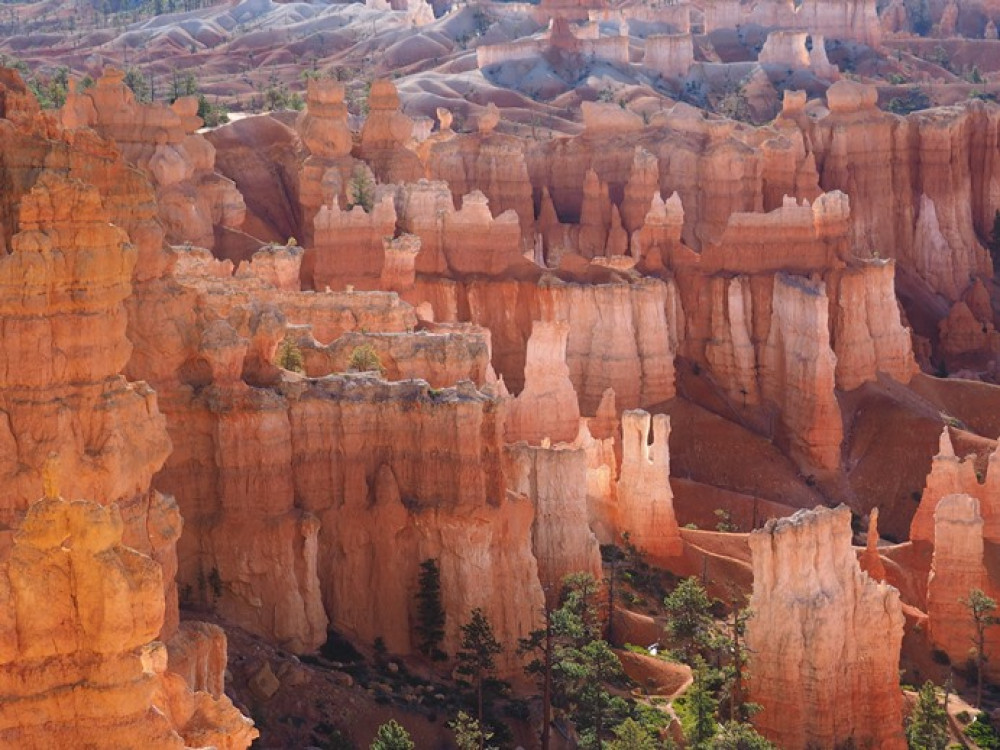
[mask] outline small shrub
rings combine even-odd
[[[1000,749],[1000,737],[992,725],[988,716],[983,713],[979,713],[973,722],[964,729],[963,733],[973,741],[976,745],[984,750],[995,750]]]
[[[384,369],[379,356],[371,344],[366,343],[358,346],[353,349],[349,358],[349,368],[353,370],[361,372],[374,371],[380,374],[384,373]]]
[[[304,361],[300,348],[290,339],[286,338],[282,342],[278,350],[276,364],[283,369],[299,373],[304,373]]]

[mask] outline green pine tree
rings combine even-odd
[[[663,600],[668,616],[667,630],[670,636],[680,644],[686,662],[691,663],[700,646],[705,646],[710,639],[714,625],[711,615],[711,608],[713,603],[704,588],[695,577],[683,579],[674,590]]]
[[[390,721],[380,726],[374,739],[370,746],[370,750],[414,750],[415,746],[406,729],[399,724],[394,719],[390,719]]]
[[[775,746],[762,736],[749,724],[734,721],[730,721],[723,725],[712,739],[709,745],[711,750],[776,750]]]
[[[454,733],[456,744],[460,750],[479,750],[483,748],[487,750],[497,750],[492,746],[488,746],[484,744],[493,737],[493,733],[484,730],[478,721],[461,710],[456,719],[448,724]]]
[[[939,704],[934,684],[928,680],[919,691],[917,703],[907,721],[906,734],[908,745],[911,750],[944,750],[948,745],[947,715],[944,707]]]
[[[419,636],[418,649],[425,656],[438,660],[447,658],[439,647],[444,637],[444,630],[446,617],[441,598],[440,572],[436,561],[430,558],[421,562],[417,598],[418,602],[417,621],[417,632]]]
[[[462,634],[461,649],[458,654],[459,663],[457,671],[464,681],[472,687],[475,693],[477,710],[477,720],[482,727],[485,719],[484,688],[487,681],[496,672],[496,662],[495,657],[504,650],[496,639],[489,621],[481,609],[477,608],[472,610],[469,622],[461,626]]]
[[[615,738],[607,744],[608,750],[658,750],[658,743],[635,719],[629,718],[615,727],[613,731]]]

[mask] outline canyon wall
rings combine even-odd
[[[155,393],[144,382],[130,382],[122,374],[134,349],[126,335],[134,281],[165,267],[158,256],[163,237],[150,184],[122,160],[112,145],[87,130],[67,132],[55,118],[41,114],[16,74],[1,75],[4,120],[0,120],[5,255],[0,260],[0,305],[5,327],[2,391],[5,494],[0,501],[4,539],[0,561],[5,617],[0,629],[3,706],[0,735],[28,748],[77,743],[83,738],[124,745],[246,748],[257,733],[220,692],[225,658],[203,673],[204,685],[191,684],[172,670],[164,644],[179,636],[175,547],[182,525],[174,499],[151,488],[151,480],[171,449]],[[62,501],[60,494],[91,500]],[[201,640],[186,629],[185,639]]]

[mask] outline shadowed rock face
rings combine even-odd
[[[748,624],[747,645],[750,652],[750,698],[763,708],[753,721],[761,732],[782,748],[803,749],[812,746],[833,747],[852,738],[857,745],[901,749],[907,747],[902,732],[902,697],[898,687],[899,658],[904,620],[898,590],[872,580],[860,570],[851,544],[850,511],[842,506],[835,510],[798,511],[794,516],[770,523],[750,535],[753,572],[752,618]]]

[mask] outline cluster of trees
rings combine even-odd
[[[519,642],[518,651],[526,660],[525,673],[535,681],[543,707],[541,748],[549,749],[554,713],[573,724],[581,748],[612,750],[663,750],[677,746],[666,733],[667,715],[649,701],[633,698],[620,662],[606,638],[609,587],[613,602],[614,586],[606,587],[590,574],[578,573],[564,579],[558,607],[546,607],[544,625]],[[759,707],[747,701],[745,670],[747,653],[744,643],[745,626],[751,614],[743,598],[734,595],[727,606],[710,596],[696,577],[681,580],[662,600],[667,619],[664,642],[670,649],[666,657],[692,667],[694,683],[672,706],[681,721],[686,747],[704,750],[773,750],[774,746],[754,730],[749,720]],[[491,740],[501,727],[496,721],[493,704],[509,687],[496,677],[497,658],[503,651],[483,610],[475,609],[461,629],[462,636],[456,671],[465,692],[468,706],[449,725],[461,750],[489,750]],[[433,661],[449,658],[441,649],[447,620],[441,599],[441,574],[434,559],[421,563],[417,600],[418,650]],[[947,693],[941,703],[940,690],[928,681],[920,690],[905,727],[908,746],[914,750],[944,750],[948,745]],[[976,706],[982,698],[982,677],[987,660],[985,631],[998,623],[997,602],[978,589],[961,600],[967,608],[975,631],[969,660],[976,677]],[[403,750],[414,747],[405,729],[393,721],[380,728],[372,750]],[[649,573],[632,548],[615,560],[631,560],[637,568],[623,576],[627,581]],[[967,730],[983,730],[978,719]]]
[[[666,732],[668,715],[647,701],[633,698],[619,660],[605,636],[607,611],[604,585],[588,573],[577,573],[564,579],[558,607],[546,608],[544,625],[519,642],[518,651],[526,660],[525,672],[536,683],[543,709],[541,747],[549,748],[553,712],[573,724],[580,747],[613,750],[641,750],[674,747]],[[719,603],[710,598],[696,578],[682,580],[663,602],[669,618],[666,635],[675,648],[673,658],[693,666],[695,684],[675,706],[682,720],[688,747],[716,750],[769,750],[773,747],[747,723],[754,709],[744,698],[745,651],[741,642],[749,610],[736,605],[723,625],[712,616]],[[508,687],[496,677],[496,657],[503,651],[485,614],[476,608],[461,629],[462,638],[456,671],[466,688],[470,713],[463,713],[451,724],[457,736],[472,738],[466,746],[484,750],[491,736],[502,728],[495,720],[494,702]],[[426,560],[421,564],[417,600],[418,649],[431,660],[448,658],[441,650],[446,618],[440,599],[440,573],[434,560]]]

